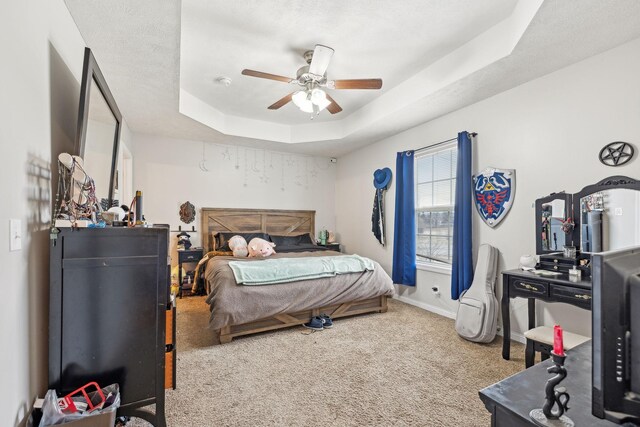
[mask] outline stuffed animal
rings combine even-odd
[[[248,253],[247,243],[244,237],[236,235],[229,239],[228,245],[232,251],[234,257],[247,257]]]
[[[276,246],[275,243],[266,241],[266,240],[259,238],[254,238],[249,242],[248,249],[249,253],[249,257],[267,257],[275,253],[274,247]]]
[[[182,232],[178,234],[178,243],[177,245],[178,249],[182,249],[187,250],[193,245],[190,241],[190,235],[183,231]]]

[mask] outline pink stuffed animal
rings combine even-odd
[[[246,257],[248,253],[247,243],[243,236],[236,235],[232,237],[228,241],[229,246],[233,253],[233,257]]]
[[[276,246],[275,243],[266,241],[266,240],[259,238],[253,238],[249,243],[248,247],[249,257],[267,257],[275,253],[274,247]]]

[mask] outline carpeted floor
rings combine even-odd
[[[166,414],[168,426],[307,426],[316,425],[339,426],[489,426],[491,418],[478,397],[478,390],[524,369],[523,346],[513,344],[511,362],[501,359],[501,339],[487,345],[474,344],[461,339],[454,331],[453,321],[395,300],[389,300],[389,312],[336,320],[333,329],[312,333],[301,327],[234,339],[230,344],[218,345],[212,331],[206,329],[209,312],[202,296],[179,299],[177,334],[177,390],[166,390]],[[130,426],[145,424],[136,419]]]

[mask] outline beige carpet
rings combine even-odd
[[[179,299],[177,343],[178,347],[177,390],[168,390],[166,396],[167,426],[308,426],[317,425],[340,426],[490,426],[490,417],[477,395],[479,390],[523,369],[523,346],[514,343],[511,362],[501,359],[501,339],[485,345],[471,343],[457,337],[451,320],[391,299],[388,312],[335,320],[334,328],[310,334],[301,327],[238,338],[228,344],[218,345],[213,332],[205,328],[209,313],[203,297]],[[144,425],[138,420],[131,425]]]

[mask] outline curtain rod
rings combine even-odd
[[[413,150],[414,151],[419,151],[424,149],[429,148],[435,147],[449,142],[456,141],[457,139],[457,137],[450,139],[433,144],[426,146]],[[477,133],[473,132],[469,132],[470,136],[473,137],[477,136]]]

